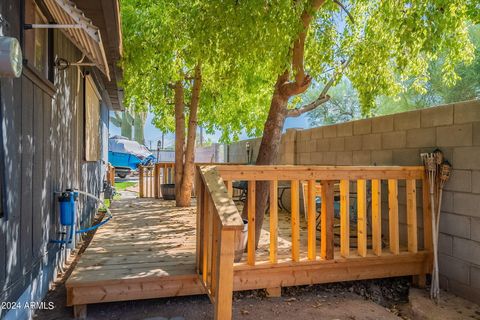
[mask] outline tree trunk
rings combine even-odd
[[[289,97],[281,92],[281,87],[285,81],[285,74],[278,77],[271,103],[269,113],[266,121],[264,127],[263,135],[255,165],[269,165],[277,162],[281,139],[282,131],[286,117],[287,109],[287,105]],[[256,235],[256,248],[258,245],[266,209],[269,190],[269,184],[265,181],[256,183],[255,227]],[[244,205],[242,216],[244,219],[248,219],[247,204]]]
[[[179,206],[180,193],[181,189],[183,173],[184,150],[185,146],[185,120],[184,111],[185,107],[184,102],[184,90],[183,85],[181,81],[177,81],[174,86],[175,122],[175,168],[174,166],[175,174],[174,176],[175,184],[176,205]]]
[[[200,97],[200,94],[202,82],[200,65],[197,64],[192,91],[192,96],[190,106],[188,130],[187,141],[184,158],[185,163],[184,164],[182,182],[180,190],[179,199],[177,199],[177,206],[183,207],[190,206],[191,202],[191,196],[195,172],[195,162],[194,164],[197,123],[197,114]]]

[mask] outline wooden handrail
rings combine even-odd
[[[429,269],[427,257],[431,252],[431,227],[428,222],[431,214],[428,204],[428,182],[425,178],[424,168],[419,166],[404,167],[394,166],[370,167],[346,166],[259,166],[221,164],[197,166],[196,190],[197,198],[197,270],[208,294],[215,307],[215,319],[230,319],[232,314],[232,302],[233,278],[237,289],[239,272],[251,272],[265,268],[275,268],[288,274],[288,268],[303,268],[299,274],[305,277],[300,283],[306,284],[325,281],[308,277],[308,271],[316,270],[316,266],[324,266],[331,263],[353,261],[369,261],[365,265],[386,263],[393,260],[404,261],[406,256],[425,261],[424,267],[406,267],[399,274],[425,276]],[[269,190],[269,256],[267,261],[255,250],[256,189],[266,183]],[[234,181],[246,182],[248,229],[247,258],[234,266],[233,259],[235,233],[243,229],[243,222],[232,198]],[[289,181],[291,196],[291,210],[290,214],[291,228],[291,248],[290,257],[285,256],[285,252],[279,257],[278,195],[279,181]],[[404,182],[406,199],[407,245],[400,244],[399,209],[405,208],[399,205],[399,181]],[[419,248],[417,218],[417,181],[423,187],[423,222],[423,248]],[[300,238],[306,235],[300,231],[300,190],[303,190],[304,204],[307,219],[306,248]],[[317,197],[321,198],[320,230],[317,230]],[[384,200],[388,202],[388,209],[382,212],[382,188],[388,192]],[[351,224],[355,224],[356,246],[351,243]],[[281,278],[267,283],[278,288],[285,284]],[[335,221],[335,201],[339,201],[339,221]],[[244,288],[259,287],[247,281],[239,286]],[[339,252],[335,250],[334,237],[339,237]],[[340,224],[339,233],[334,233],[334,226]],[[356,209],[352,210],[350,203],[356,203]],[[352,214],[356,214],[357,219],[352,221]],[[320,241],[316,236],[320,232]],[[349,200],[353,196],[355,202]]]
[[[139,166],[139,195],[141,198],[146,197],[154,197],[158,199],[162,197],[161,184],[174,184],[175,164],[174,162],[159,162],[149,166]],[[210,166],[214,165],[217,166],[228,165],[224,163],[196,163],[197,166]]]
[[[198,274],[215,308],[215,319],[231,319],[232,313],[233,279],[234,245],[235,233],[243,229],[243,221],[234,203],[222,178],[219,174],[215,166],[197,166],[196,186],[197,202],[197,256],[196,261]]]
[[[222,178],[218,173],[217,167],[213,166],[200,166],[201,176],[206,187],[206,191],[210,194],[213,202],[214,208],[222,224],[222,228],[227,229],[243,229],[243,222],[236,206],[232,199],[228,194],[228,191]]]
[[[224,180],[254,180],[258,181],[283,180],[309,180],[313,179],[324,180],[340,180],[344,179],[348,180],[369,179],[422,179],[424,175],[424,169],[420,166],[403,167],[397,166],[383,166],[371,167],[349,166],[294,166],[288,165],[260,166],[238,165],[223,165],[218,167],[218,171]]]

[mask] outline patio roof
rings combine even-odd
[[[91,19],[87,18],[81,10],[76,7],[73,3],[68,0],[44,0],[45,4],[58,24],[69,25],[77,25],[81,27],[77,28],[67,28],[63,29],[64,32],[81,51],[105,74],[109,81],[111,80],[108,62],[106,57],[101,35],[99,28],[94,25]]]

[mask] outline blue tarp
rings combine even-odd
[[[138,167],[139,163],[144,165],[155,161],[155,158],[151,152],[144,146],[135,141],[130,140],[122,136],[114,136],[109,139],[109,162],[115,167],[129,167],[134,170]]]

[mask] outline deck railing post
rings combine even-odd
[[[398,208],[398,180],[394,179],[388,179],[388,195],[389,217],[389,242],[390,252],[394,254],[399,254],[400,249],[399,248],[399,231]]]
[[[292,180],[291,183],[291,226],[292,242],[291,255],[292,261],[297,262],[300,260],[300,227],[299,204],[299,180]]]
[[[215,319],[232,319],[233,280],[234,245],[234,231],[222,229],[220,233],[220,238],[218,242],[217,264],[216,273],[217,271],[215,290]]]
[[[327,180],[321,180],[321,197],[322,201],[321,206],[321,255],[322,259],[330,260],[334,258],[334,192],[334,182]]]
[[[270,226],[270,263],[277,263],[278,238],[278,180],[274,180],[270,182],[270,198],[269,202],[270,206],[269,212]]]
[[[316,260],[316,199],[316,193],[315,180],[308,180],[307,196],[304,194],[304,198],[306,196],[307,200],[307,246],[308,256],[307,254],[309,260]]]
[[[196,178],[197,198],[196,196],[197,214],[196,225],[197,229],[196,238],[196,268],[198,273],[201,273],[202,267],[203,243],[202,238],[203,240],[204,224],[204,210],[205,188],[204,184],[200,176],[200,174],[197,168],[196,173]]]
[[[139,197],[142,198],[144,197],[144,168],[143,166],[139,166]]]
[[[381,179],[372,179],[372,247],[373,251],[376,256],[380,256],[382,253],[382,229],[381,222],[382,224],[381,209]]]
[[[362,179],[358,179],[357,182],[357,242],[358,254],[362,257],[366,257],[367,253],[367,209],[366,186],[366,180]]]
[[[156,199],[158,199],[160,198],[160,194],[159,177],[159,173],[160,169],[158,164],[155,164],[154,167],[154,195]]]
[[[350,253],[350,199],[350,193],[349,189],[350,185],[350,180],[341,180],[340,183],[340,251],[342,257],[348,258]]]

